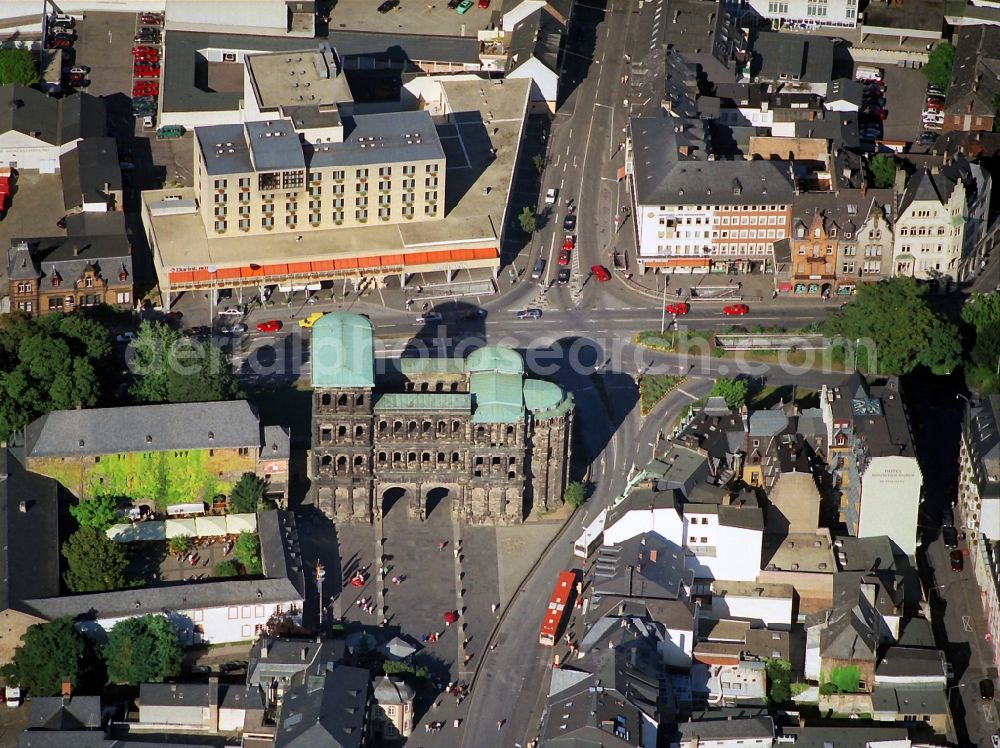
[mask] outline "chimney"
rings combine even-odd
[[[302,661],[306,661],[308,656],[309,648],[307,647],[302,647],[300,652],[301,658]]]
[[[73,255],[74,257],[79,256],[79,247],[75,242],[73,245]]]
[[[267,639],[262,639],[260,654],[260,659],[267,659],[268,655],[269,647],[269,643]]]
[[[213,675],[209,677],[208,699],[209,721],[208,727],[212,733],[217,733],[219,728],[219,681],[218,677]]]
[[[649,552],[649,562],[654,564],[657,560],[657,550],[653,549],[652,548]]]
[[[70,678],[64,676],[61,681],[61,695],[64,700],[70,699],[72,695],[72,683]]]

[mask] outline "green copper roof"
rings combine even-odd
[[[403,358],[399,360],[399,370],[404,374],[426,374],[430,373],[443,374],[465,374],[465,360],[454,358],[437,358],[415,357],[413,358]]]
[[[386,411],[410,410],[417,411],[461,411],[467,413],[471,411],[472,403],[472,398],[470,394],[460,393],[390,393],[382,394],[374,405],[375,412]]]
[[[466,368],[470,373],[481,372],[494,372],[508,374],[524,375],[524,363],[522,357],[512,349],[501,346],[485,346],[471,353],[466,360]]]
[[[470,377],[470,386],[475,406],[475,410],[471,419],[473,423],[514,423],[523,421],[524,415],[522,392],[522,375],[489,371],[473,373]]]
[[[563,415],[573,408],[573,399],[571,395],[565,392],[556,384],[548,381],[532,379],[526,379],[523,383],[523,395],[525,407],[538,419],[544,419]]]
[[[312,327],[311,351],[312,365],[312,386],[316,388],[347,387],[370,388],[374,386],[373,343],[373,332],[371,322],[361,315],[343,312],[331,312],[319,319]]]

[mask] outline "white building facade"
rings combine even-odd
[[[859,530],[858,537],[872,537],[887,536],[908,556],[914,556],[917,543],[917,520],[922,491],[922,473],[915,457],[896,456],[873,457],[862,475]]]

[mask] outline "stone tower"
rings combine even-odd
[[[337,312],[325,315],[312,327],[312,450],[310,466],[311,490],[315,505],[334,521],[370,521],[372,501],[372,434],[374,385],[372,327],[367,319],[358,315]]]

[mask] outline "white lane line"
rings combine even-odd
[[[962,620],[963,627],[965,632],[972,632],[973,630],[971,623],[971,616],[963,615]]]
[[[570,146],[567,146],[565,154],[568,157],[570,153]]]
[[[682,388],[678,387],[677,390],[688,397],[693,400],[697,400],[698,398],[685,390]]]

